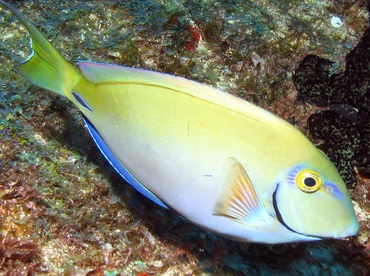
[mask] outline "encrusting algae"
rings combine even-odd
[[[327,153],[337,166],[345,177],[347,183],[352,186],[356,186],[356,173],[353,166],[357,168],[359,174],[367,178],[370,178],[370,156],[368,150],[370,146],[369,142],[370,126],[370,89],[368,80],[370,79],[370,71],[368,67],[370,60],[370,29],[367,29],[358,45],[352,49],[345,59],[345,70],[337,72],[335,62],[312,55],[306,56],[293,76],[294,81],[300,96],[306,100],[310,100],[315,104],[329,108],[311,116],[308,121],[308,126],[313,137],[324,141],[321,145],[322,150]]]
[[[365,274],[369,262],[365,250],[354,237],[349,242],[331,241],[289,247],[279,255],[266,246],[245,244],[228,241],[204,232],[148,202],[122,183],[97,152],[81,124],[76,110],[63,100],[28,87],[10,69],[15,60],[9,61],[5,58],[13,55],[14,41],[19,35],[19,27],[10,14],[1,12],[1,35],[4,39],[0,57],[2,81],[0,96],[0,161],[4,172],[0,175],[1,203],[2,236],[1,267],[7,273],[32,272],[86,274],[139,273],[173,275],[179,274],[232,275],[239,273],[257,274],[298,271],[304,273],[308,270],[320,273]],[[81,59],[78,55],[85,54],[83,58],[163,70],[207,82],[260,104],[303,128],[306,119],[316,108],[295,100],[295,91],[288,75],[304,56],[312,52],[334,61],[347,53],[331,35],[330,27],[323,27],[328,19],[313,23],[307,14],[309,6],[303,2],[297,5],[281,2],[281,4],[267,3],[262,7],[256,4],[228,4],[219,2],[178,4],[143,1],[132,5],[100,2],[95,4],[67,2],[62,5],[51,5],[52,1],[25,2],[18,8],[31,11],[30,18],[45,18],[41,27],[53,44],[66,47],[62,51],[69,61]],[[284,10],[295,15],[302,40],[293,45],[293,28],[270,34],[271,25],[280,26]],[[193,38],[187,30],[189,24],[196,26],[205,37],[194,44],[194,48],[189,51],[185,43]],[[359,33],[335,31],[345,41],[354,47],[360,39],[363,29],[359,28]],[[366,225],[368,213],[359,213],[362,225],[360,234],[361,242],[366,245]],[[362,199],[363,193],[354,195],[364,212],[369,202]],[[154,14],[164,14],[175,18],[169,23]],[[318,52],[324,39],[327,47],[335,50]],[[360,179],[356,192],[366,186],[366,179]],[[310,24],[314,24],[315,33],[305,36]],[[265,18],[264,14],[277,14],[276,21]],[[27,35],[22,34],[24,49],[27,49]],[[53,25],[60,25],[60,33],[49,28]],[[319,9],[323,17],[330,12]],[[142,10],[152,14],[146,19]],[[243,30],[234,26],[249,26]],[[181,12],[177,18],[176,8]],[[326,6],[335,6],[327,1]],[[246,10],[253,11],[243,16]]]

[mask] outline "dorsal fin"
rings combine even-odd
[[[102,84],[119,84],[148,86],[171,90],[197,98],[245,116],[264,125],[276,127],[277,122],[285,124],[285,122],[275,116],[271,116],[271,113],[250,103],[228,93],[219,90],[213,87],[181,77],[148,70],[121,66],[113,64],[108,64],[86,61],[79,61],[78,64],[83,76],[90,82],[97,85]]]
[[[244,168],[235,158],[229,158],[225,167],[226,171],[226,175],[223,189],[219,198],[214,208],[214,215],[230,217],[231,218],[244,221],[256,218],[263,214],[267,214],[262,202]]]

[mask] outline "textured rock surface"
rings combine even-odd
[[[322,140],[320,147],[335,163],[349,185],[356,185],[356,176],[355,167],[362,176],[369,178],[370,174],[370,93],[370,29],[368,29],[357,46],[346,56],[345,71],[336,72],[336,63],[313,55],[306,56],[300,64],[293,77],[294,82],[301,97],[321,106],[329,107],[329,110],[324,110],[312,115],[308,121],[309,130],[314,138]]]
[[[32,86],[11,69],[29,55],[28,37],[21,25],[10,13],[0,10],[0,274],[11,275],[41,274],[54,275],[305,275],[365,275],[369,273],[370,185],[368,179],[357,175],[358,185],[350,190],[356,204],[356,209],[361,225],[359,236],[343,241],[331,241],[275,247],[235,242],[217,237],[179,219],[177,215],[161,209],[139,195],[119,178],[104,160],[87,134],[77,110],[66,100]],[[359,42],[368,25],[367,10],[364,1],[335,0],[319,1],[304,0],[290,1],[164,1],[158,0],[129,1],[69,1],[39,0],[35,1],[11,1],[32,21],[72,64],[79,60],[92,60],[146,68],[183,76],[212,85],[260,105],[292,123],[308,134],[307,121],[310,115],[320,110],[330,111],[325,125],[338,125],[328,137],[345,150],[345,144],[357,145],[357,152],[361,152],[361,138],[358,130],[362,114],[352,112],[354,107],[364,102],[360,97],[355,104],[349,103],[347,97],[341,98],[335,106],[329,101],[337,94],[333,90],[318,106],[296,98],[297,92],[291,79],[292,73],[305,56],[314,54],[336,62],[333,68],[328,61],[311,75],[321,74],[321,80],[328,81],[328,74],[339,80],[342,76],[344,58]],[[333,15],[339,16],[344,24],[336,29],[330,24]],[[351,159],[339,150],[337,162],[345,162],[346,169]],[[310,125],[319,125],[323,122],[314,115],[309,121]],[[325,143],[324,134],[313,135],[318,142]],[[368,80],[355,74],[358,86]],[[361,66],[351,72],[361,72]],[[347,134],[348,140],[338,139]],[[358,154],[350,150],[349,156]],[[318,99],[323,95],[316,93]]]

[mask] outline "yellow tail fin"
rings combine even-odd
[[[25,78],[34,84],[41,87],[60,94],[66,97],[66,92],[71,90],[78,82],[82,77],[80,73],[64,60],[64,59],[60,54],[26,17],[11,5],[0,0],[0,6],[7,8],[18,18],[28,31],[31,37],[33,51],[29,59],[17,67],[17,71]]]

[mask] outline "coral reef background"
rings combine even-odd
[[[68,101],[31,85],[14,71],[13,67],[29,55],[29,39],[23,27],[8,11],[0,10],[0,274],[9,275],[174,275],[365,275],[370,273],[370,191],[368,151],[369,147],[368,63],[369,59],[368,1],[331,0],[319,1],[304,0],[300,1],[190,1],[161,0],[125,1],[69,1],[39,0],[35,1],[8,1],[24,12],[72,65],[76,60],[91,60],[152,69],[182,76],[209,84],[250,101],[289,121],[303,131],[336,162],[349,187],[361,226],[359,235],[344,241],[331,240],[314,243],[279,246],[272,246],[234,242],[203,231],[181,219],[177,215],[156,206],[138,194],[116,175],[98,151],[85,130],[80,114]],[[341,19],[341,26],[330,24],[334,15]]]
[[[308,122],[310,132],[314,138],[323,140],[320,147],[335,162],[343,177],[351,187],[357,184],[355,167],[358,173],[366,178],[370,178],[370,157],[369,153],[370,145],[370,69],[368,65],[370,61],[370,29],[367,29],[360,42],[345,58],[345,71],[337,72],[337,63],[314,55],[306,56],[293,76],[293,80],[299,92],[299,96],[320,106],[324,106],[328,108],[310,116]]]

